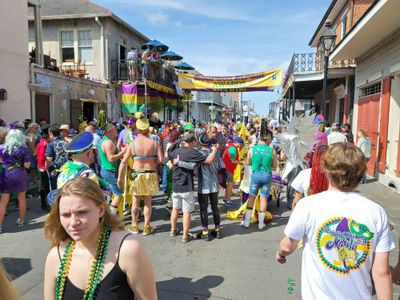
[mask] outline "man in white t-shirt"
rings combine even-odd
[[[296,192],[292,205],[292,209],[294,209],[300,199],[304,196],[308,196],[308,193],[310,184],[311,172],[311,168],[308,168],[303,170],[295,177],[296,178],[292,181],[291,186]]]
[[[392,299],[392,287],[391,276],[388,262],[390,250],[395,247],[385,211],[380,205],[354,192],[365,170],[365,161],[362,153],[357,147],[350,143],[337,143],[330,148],[324,158],[324,169],[329,182],[329,190],[324,192],[304,198],[298,204],[293,212],[285,229],[285,235],[280,244],[276,257],[278,263],[285,263],[287,256],[294,252],[299,240],[303,239],[302,268],[302,299],[372,299],[372,279],[379,299]]]
[[[338,123],[333,123],[331,127],[331,132],[328,136],[327,138],[328,140],[328,144],[329,146],[335,143],[346,142],[347,142],[347,138],[346,135],[345,135],[340,132],[339,131],[340,127]]]

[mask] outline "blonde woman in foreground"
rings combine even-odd
[[[107,209],[102,191],[94,181],[86,178],[75,178],[64,185],[60,190],[45,225],[45,237],[51,241],[52,248],[47,257],[45,271],[44,300],[63,299],[116,299],[120,300],[127,299],[157,299],[156,288],[152,264],[148,255],[136,240],[128,233],[123,230],[123,226],[120,221],[113,217]]]

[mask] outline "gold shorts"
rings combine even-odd
[[[137,173],[137,175],[135,179],[131,182],[130,189],[130,194],[134,195],[135,196],[152,196],[158,193],[159,191],[159,179],[157,173],[153,172],[155,173]]]

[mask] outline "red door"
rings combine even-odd
[[[379,115],[380,94],[375,94],[368,96],[358,98],[358,105],[357,130],[361,129],[365,130],[371,139],[372,146],[371,151],[371,158],[367,166],[367,174],[371,176],[375,177],[376,169],[376,164],[377,146],[379,131],[378,133]]]
[[[390,107],[391,77],[389,76],[383,79],[382,88],[381,108],[380,109],[381,114],[380,119],[380,142],[379,140],[380,147],[378,157],[378,168],[379,172],[383,174],[386,172],[386,168],[388,135],[389,111]]]

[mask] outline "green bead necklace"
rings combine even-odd
[[[97,242],[96,253],[92,262],[89,274],[84,293],[83,300],[92,300],[95,294],[96,290],[101,278],[103,272],[106,255],[111,231],[108,226],[104,226],[101,231]],[[60,263],[60,267],[56,281],[56,300],[62,300],[64,292],[66,280],[67,280],[72,259],[72,254],[74,250],[76,242],[72,240],[68,242],[68,243],[65,249],[63,257]]]

